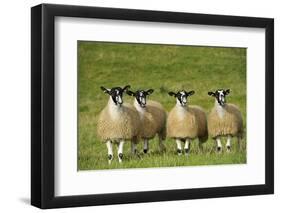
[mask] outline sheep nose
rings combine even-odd
[[[117,101],[120,105],[121,104],[123,103],[123,100],[119,98]]]
[[[121,103],[122,105],[123,101],[121,97],[117,97],[117,101],[120,105]]]

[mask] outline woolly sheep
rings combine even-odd
[[[175,97],[177,102],[173,109],[169,113],[167,121],[167,137],[175,139],[177,146],[177,151],[178,155],[182,154],[181,142],[185,142],[184,148],[185,154],[188,155],[189,151],[189,145],[192,139],[199,138],[199,146],[202,150],[202,144],[208,139],[207,122],[206,114],[202,108],[198,106],[187,106],[187,98],[195,93],[194,91],[187,92],[183,90],[176,93],[170,91],[168,94]]]
[[[211,111],[208,116],[208,131],[212,138],[216,140],[217,144],[217,151],[219,152],[222,150],[221,137],[227,137],[227,141],[226,146],[227,152],[229,152],[231,148],[231,138],[235,136],[238,138],[238,142],[239,146],[243,135],[243,124],[242,115],[239,109],[236,105],[232,104],[226,103],[226,97],[230,92],[229,88],[226,90],[220,89],[213,92],[208,92],[208,95],[215,97],[215,105]]]
[[[104,109],[100,113],[97,125],[97,134],[100,139],[105,142],[108,150],[108,159],[110,164],[113,158],[113,143],[118,143],[118,158],[120,163],[122,162],[123,154],[123,146],[126,141],[131,140],[133,145],[138,142],[137,138],[139,134],[140,128],[140,119],[138,113],[135,108],[131,105],[127,103],[123,103],[122,97],[124,92],[131,86],[128,85],[123,88],[119,87],[115,87],[111,89],[101,88],[105,93],[110,95],[108,103]]]
[[[156,133],[158,135],[159,141],[160,150],[162,151],[165,150],[165,145],[164,147],[163,141],[166,137],[166,119],[167,115],[165,110],[162,105],[158,102],[154,101],[146,101],[147,97],[148,96],[153,93],[154,89],[150,89],[146,91],[144,90],[139,90],[135,92],[129,91],[127,91],[127,94],[135,97],[134,104],[134,105],[138,112],[140,116],[141,124],[141,132],[140,136],[144,141],[144,147],[143,149],[144,153],[147,153],[149,149],[149,140],[155,137]]]

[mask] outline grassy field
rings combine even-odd
[[[163,45],[123,44],[117,43],[85,42],[79,41],[78,46],[78,77],[79,81],[78,104],[79,109],[78,140],[78,170],[110,169],[121,168],[136,168],[182,166],[199,165],[232,164],[246,163],[246,139],[242,141],[243,147],[242,151],[238,151],[234,140],[232,153],[226,153],[224,148],[221,154],[215,153],[215,142],[211,138],[205,143],[203,152],[199,153],[198,140],[192,141],[189,157],[183,156],[177,156],[175,141],[167,139],[165,143],[167,150],[164,154],[159,152],[157,139],[150,140],[150,154],[142,154],[142,145],[138,145],[138,155],[134,156],[130,155],[130,146],[129,142],[124,148],[124,162],[119,165],[116,155],[116,149],[114,149],[115,157],[111,165],[108,165],[106,146],[96,138],[96,126],[98,114],[107,103],[109,96],[100,91],[100,85],[109,88],[116,86],[124,86],[130,83],[132,90],[153,88],[155,92],[149,98],[161,102],[168,112],[175,104],[175,99],[166,94],[170,91],[176,91],[181,89],[192,90],[196,92],[189,100],[189,104],[201,105],[208,113],[214,104],[214,99],[207,95],[207,91],[213,91],[219,88],[228,88],[232,91],[226,100],[239,106],[243,114],[244,128],[246,133],[246,49],[240,48],[219,48]],[[132,102],[133,98],[125,95],[123,99],[127,102]]]

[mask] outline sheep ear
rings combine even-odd
[[[196,93],[194,92],[196,91],[191,90],[193,91],[189,91],[188,94],[188,96],[190,96]]]
[[[103,92],[109,94],[111,90],[110,89],[106,89],[106,88],[102,86],[100,87]]]
[[[135,93],[129,90],[126,92],[129,96],[135,96]]]
[[[130,85],[126,85],[123,89],[123,91],[127,92],[126,91],[130,88]]]
[[[210,91],[209,93],[208,91],[208,95],[211,96],[215,96],[215,93]]]
[[[176,93],[172,92],[167,93],[171,96],[176,96]]]
[[[155,91],[152,89],[150,89],[146,91],[147,95],[149,95],[153,93]]]
[[[225,92],[225,95],[228,95],[230,93],[230,89],[226,89],[228,90],[225,90],[224,94]]]

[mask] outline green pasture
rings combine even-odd
[[[165,143],[167,151],[163,153],[159,151],[157,138],[150,141],[150,154],[142,154],[142,144],[138,144],[138,155],[132,156],[130,152],[130,143],[126,144],[124,148],[124,159],[122,164],[118,163],[116,149],[114,149],[114,159],[111,165],[108,165],[107,156],[107,150],[105,144],[98,140],[96,136],[96,127],[98,115],[107,103],[109,96],[101,92],[100,85],[108,88],[130,84],[132,90],[154,88],[154,93],[148,98],[158,101],[169,111],[175,104],[175,99],[168,95],[168,91],[189,90],[195,90],[195,94],[189,98],[189,105],[201,105],[208,113],[214,104],[214,99],[207,95],[207,91],[213,91],[219,88],[228,88],[232,91],[226,100],[240,107],[243,116],[244,128],[246,133],[246,48],[228,48],[166,45],[136,44],[92,42],[78,41],[78,47],[78,160],[78,170],[112,169],[119,168],[137,168],[183,166],[229,164],[239,164],[246,163],[246,134],[242,142],[242,150],[238,150],[234,139],[232,152],[227,154],[224,145],[222,154],[216,153],[214,141],[210,138],[204,145],[204,150],[200,152],[197,139],[192,142],[190,154],[188,158],[184,155],[180,156],[176,155],[176,146],[174,140],[166,139]],[[129,102],[133,101],[132,97],[124,95],[124,101]]]

